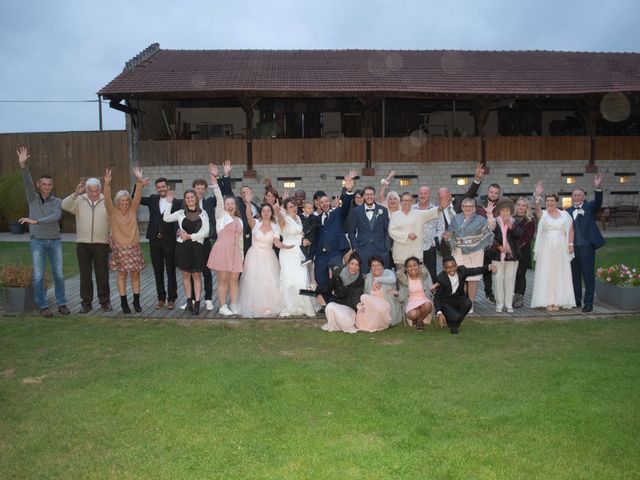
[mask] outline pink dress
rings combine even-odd
[[[362,331],[373,332],[387,329],[391,323],[391,306],[384,296],[384,290],[380,289],[376,291],[372,290],[372,294],[365,294],[361,295],[356,316],[356,328]]]
[[[239,273],[243,271],[243,251],[242,242],[243,228],[242,223],[239,219],[235,219],[232,223],[227,224],[223,229],[218,232],[218,237],[210,253],[207,264],[208,268],[218,271]]]
[[[431,300],[425,294],[422,282],[420,279],[415,279],[407,278],[408,282],[408,297],[406,309],[405,311],[408,312],[418,307],[423,304],[427,303],[432,304]]]

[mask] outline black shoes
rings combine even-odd
[[[126,314],[130,314],[131,312],[131,310],[128,304],[127,297],[125,296],[121,296],[121,304],[122,312]]]
[[[90,305],[83,305],[85,304],[81,305],[81,313],[87,313],[91,311],[92,310],[92,306]]]
[[[68,315],[70,314],[70,310],[65,306],[67,305],[62,305],[58,307],[58,312],[62,315]]]
[[[490,294],[488,295],[486,295],[486,300],[490,303],[495,305],[496,303],[496,301],[494,295]]]
[[[142,312],[142,309],[140,303],[140,295],[139,293],[137,294],[134,293],[134,297],[133,304],[134,310],[138,313]]]
[[[450,327],[450,334],[455,335],[456,335],[460,332],[459,331],[458,327]]]
[[[192,307],[190,311],[192,315],[198,315],[200,312],[200,301],[194,301]]]
[[[582,309],[582,312],[588,313],[586,312],[591,312],[593,311],[593,307],[589,305],[585,305]]]
[[[53,315],[48,307],[46,307],[40,309],[40,315],[46,318],[51,318]]]

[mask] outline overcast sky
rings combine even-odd
[[[530,49],[592,51],[640,51],[639,19],[640,3],[634,0],[612,0],[464,1],[398,0],[376,1],[325,0],[316,2],[264,0],[198,1],[54,1],[6,0],[0,7],[0,132],[98,130],[98,107],[96,103],[5,103],[16,100],[97,100],[96,92],[121,72],[126,61],[154,42],[166,49],[437,49],[516,50]],[[124,114],[104,106],[104,129],[124,129]]]

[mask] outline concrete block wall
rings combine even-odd
[[[542,180],[546,191],[570,193],[574,188],[584,188],[592,199],[594,174],[584,173],[586,161],[575,161],[531,161],[493,162],[489,164],[490,173],[486,175],[479,192],[485,195],[488,184],[497,182],[508,195],[531,195],[537,180]],[[241,178],[246,165],[234,165],[231,176],[242,180],[233,182],[234,193],[239,193],[240,187],[245,184],[253,189],[256,200],[261,200],[264,189],[262,179],[269,177],[278,191],[282,194],[284,190],[283,183],[277,177],[302,177],[296,183],[296,188],[303,188],[310,199],[316,190],[323,190],[330,195],[340,194],[341,182],[336,176],[342,177],[352,168],[361,172],[362,164],[325,163],[321,164],[256,165],[257,179]],[[401,187],[397,178],[389,188],[400,193],[406,191],[416,193],[419,186],[426,185],[432,188],[432,197],[435,198],[437,187],[446,186],[454,193],[463,193],[469,186],[458,186],[452,175],[474,174],[475,162],[444,162],[439,163],[382,163],[374,164],[376,175],[372,177],[362,176],[355,182],[358,189],[370,184],[379,189],[381,179],[392,169],[396,171],[396,175],[417,175],[418,179],[411,179],[411,186]],[[636,194],[622,195],[610,193],[624,191],[640,191],[640,160],[618,160],[614,161],[597,161],[604,178],[604,206],[610,206],[622,203],[639,203],[640,197]],[[146,166],[143,173],[153,181],[144,189],[144,196],[155,192],[153,180],[161,175],[171,180],[182,180],[175,192],[176,197],[180,197],[196,178],[208,178],[207,165],[186,166]],[[583,177],[576,177],[576,184],[568,185],[562,173],[582,173]],[[616,172],[634,172],[628,183],[620,184]],[[514,185],[509,174],[528,173],[530,177],[523,177],[520,185]],[[148,217],[147,209],[143,207],[140,211],[140,220],[145,221]]]

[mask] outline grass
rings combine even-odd
[[[0,265],[11,263],[15,263],[27,265],[31,265],[32,262],[29,242],[0,242]],[[62,242],[63,254],[63,270],[65,278],[70,278],[79,274],[79,268],[76,253],[76,246],[74,242]],[[151,264],[148,242],[141,242],[141,247],[145,256],[145,262]],[[50,274],[50,266],[47,260],[47,270]]]
[[[638,400],[640,392],[640,317],[629,318],[525,322],[495,320],[467,322],[458,338],[436,328],[421,334],[400,327],[376,334],[328,334],[305,323],[247,321],[235,326],[198,323],[119,321],[80,317],[49,320],[27,317],[0,320],[0,478],[13,478],[355,478],[479,478],[636,479],[640,468],[640,418]]]
[[[622,263],[631,266],[640,266],[640,240],[636,238],[611,238],[606,240],[606,245],[598,250],[596,257],[596,267],[605,266]],[[0,242],[0,266],[9,262],[31,265],[31,256],[28,242]],[[66,279],[79,274],[79,269],[75,249],[75,243],[63,242],[63,255],[64,259],[63,268]],[[148,242],[142,242],[141,247],[145,256],[146,264],[151,264]]]

